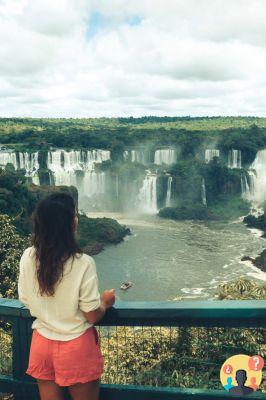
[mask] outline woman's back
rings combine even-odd
[[[33,215],[33,229],[32,242],[33,246],[26,249],[21,257],[18,284],[18,290],[19,298],[30,311],[31,315],[36,318],[32,325],[33,332],[32,336],[27,374],[37,379],[40,393],[42,399],[62,399],[63,395],[60,386],[68,386],[72,399],[98,399],[99,387],[99,380],[103,371],[103,359],[100,349],[97,331],[93,325],[103,317],[107,309],[111,307],[115,301],[114,290],[104,291],[101,298],[99,293],[96,266],[93,258],[83,253],[77,244],[75,234],[78,222],[78,211],[74,200],[70,195],[58,192],[50,195],[38,203]]]
[[[100,295],[98,291],[98,281],[95,263],[92,257],[85,254],[78,254],[74,257],[70,257],[64,264],[63,276],[59,281],[55,288],[54,296],[40,295],[39,286],[36,274],[36,268],[35,247],[29,247],[24,251],[20,264],[20,272],[18,286],[19,298],[30,310],[31,315],[37,318],[33,323],[32,328],[36,328],[42,335],[50,339],[59,340],[69,340],[80,336],[90,325],[86,319],[82,311],[88,312],[97,309],[100,305]]]

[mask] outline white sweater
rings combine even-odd
[[[85,254],[77,255],[73,258],[72,257],[64,264],[64,274],[62,280],[56,287],[54,296],[40,295],[38,281],[36,275],[36,270],[35,247],[29,247],[24,252],[20,261],[20,269],[18,283],[18,289],[19,299],[29,310],[32,316],[36,318],[32,325],[32,329],[36,329],[42,335],[49,339],[60,340],[65,341],[73,339],[81,335],[91,326],[86,319],[82,311],[87,312],[95,310],[99,307],[101,302],[98,287],[98,280],[95,262],[93,258]]]

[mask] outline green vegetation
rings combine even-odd
[[[248,202],[237,196],[223,196],[225,197],[220,196],[215,202],[208,207],[211,220],[212,219],[221,219],[228,220],[237,218],[241,217],[249,212],[250,206]]]
[[[247,201],[241,199],[241,175],[247,174],[246,170],[230,169],[221,159],[215,158],[208,163],[197,160],[182,160],[168,168],[167,172],[173,176],[171,208],[161,208],[158,215],[165,218],[170,218],[179,220],[190,219],[197,219],[201,220],[208,219],[230,219],[239,217],[248,213],[250,207]],[[207,207],[203,205],[203,178],[204,180]]]
[[[110,218],[89,218],[83,214],[79,214],[79,223],[77,235],[78,242],[85,252],[89,254],[95,254],[103,249],[105,244],[116,244],[122,241],[125,236],[130,233],[129,229],[121,225],[116,221]]]
[[[21,150],[34,150],[46,149],[52,145],[67,148],[97,147],[111,149],[114,160],[121,159],[121,152],[125,147],[144,145],[151,147],[155,146],[174,145],[179,147],[182,158],[195,157],[207,147],[216,147],[225,152],[232,148],[242,150],[244,164],[249,163],[253,160],[258,149],[266,146],[266,119],[251,117],[215,117],[211,118],[205,117],[200,118],[180,117],[144,117],[142,118],[118,118],[58,119],[4,118],[0,119],[0,143],[9,145]]]
[[[5,169],[0,169],[0,214],[6,214],[12,217],[13,224],[16,226],[20,234],[24,236],[29,234],[31,230],[31,222],[30,217],[35,207],[36,203],[44,197],[52,192],[64,192],[69,193],[74,197],[77,202],[78,198],[78,194],[75,187],[55,186],[37,186],[29,184],[29,183],[25,177],[23,171],[15,171],[12,165],[7,165]]]
[[[27,237],[23,238],[18,234],[16,229],[12,223],[13,221],[9,216],[5,215],[0,215],[0,297],[17,298],[17,281],[19,269],[19,264],[20,258],[25,248],[29,246],[29,240]]]
[[[158,214],[160,217],[177,220],[185,220],[189,219],[194,220],[203,220],[210,219],[210,215],[206,206],[200,205],[192,206],[194,205],[186,205],[188,206],[174,207],[168,207],[161,209],[160,210]]]
[[[214,203],[210,206],[207,207],[203,205],[199,204],[189,204],[178,207],[168,207],[160,209],[158,214],[160,217],[178,220],[184,220],[188,219],[193,220],[219,220],[217,219],[226,220],[234,219],[245,215],[249,210],[249,204],[241,198],[235,196],[233,197],[225,197],[223,200],[221,197]]]
[[[266,284],[262,285],[257,284],[253,281],[252,281],[243,277],[235,281],[228,282],[220,284],[218,289],[217,298],[220,300],[266,300]],[[266,347],[265,350],[266,352]]]

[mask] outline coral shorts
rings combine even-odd
[[[100,349],[99,339],[97,331],[94,327],[90,327],[80,336],[74,339],[67,341],[52,340],[42,336],[35,328],[33,331],[29,359],[29,364],[26,373],[37,379],[48,380],[52,380],[60,386],[69,386],[78,383],[83,383],[100,379],[103,369],[103,358]]]

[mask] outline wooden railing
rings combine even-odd
[[[119,326],[128,327],[203,327],[208,329],[221,327],[231,329],[237,328],[246,329],[258,329],[262,332],[266,332],[266,301],[252,301],[189,301],[167,302],[117,302],[115,307],[110,309],[99,325],[103,327]],[[26,374],[31,337],[31,327],[33,319],[26,308],[18,300],[0,299],[0,330],[4,332],[9,329],[11,354],[11,362],[9,370],[0,376],[0,393],[13,393],[15,400],[24,400],[39,399],[36,381]],[[199,388],[155,387],[129,385],[101,384],[101,400],[157,400],[183,399],[208,400],[231,399],[237,398],[224,390],[211,390]],[[242,398],[265,399],[266,394],[258,391]],[[0,337],[0,357],[8,357],[1,348],[1,334]]]

